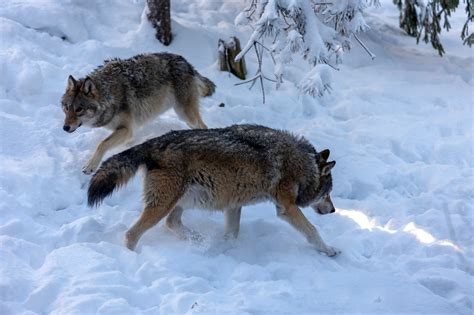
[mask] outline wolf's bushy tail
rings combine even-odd
[[[126,184],[133,176],[137,171],[140,165],[145,163],[145,158],[143,150],[141,150],[140,146],[136,146],[113,156],[108,159],[103,163],[90,180],[88,191],[88,205],[91,207],[99,205],[106,196],[110,195],[115,190]]]
[[[209,79],[203,76],[198,72],[197,71],[195,72],[199,89],[200,93],[203,97],[210,96],[215,92],[216,85]]]

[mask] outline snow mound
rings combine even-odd
[[[251,31],[232,23],[245,4],[235,1],[172,1],[175,41],[166,49],[154,39],[154,32],[144,16],[144,0],[64,1],[0,1],[0,314],[90,314],[195,314],[425,313],[430,314],[472,314],[473,296],[473,181],[473,58],[470,51],[448,35],[445,46],[448,55],[440,59],[432,49],[417,45],[397,29],[398,12],[390,1],[384,1],[381,8],[372,9],[366,20],[373,30],[360,37],[378,57],[373,62],[360,47],[355,47],[339,71],[332,71],[332,93],[317,100],[297,93],[298,75],[308,65],[297,61],[288,69],[288,79],[278,89],[266,82],[267,103],[262,105],[258,87],[234,86],[238,79],[216,70],[217,39],[238,35],[244,43]],[[69,73],[80,78],[102,63],[104,59],[165,50],[184,55],[200,72],[218,84],[216,94],[201,101],[204,122],[215,128],[237,123],[258,123],[303,135],[319,149],[329,148],[338,165],[333,169],[335,215],[317,216],[310,208],[303,211],[318,228],[326,242],[343,250],[341,255],[333,259],[318,254],[296,231],[276,217],[273,204],[263,203],[243,209],[240,237],[232,242],[224,242],[222,214],[188,210],[184,215],[185,224],[204,235],[202,243],[180,241],[161,223],[145,234],[134,253],[122,246],[122,235],[140,214],[141,175],[95,210],[86,207],[86,193],[89,177],[81,173],[81,168],[107,130],[81,128],[71,135],[61,131],[63,116],[59,103]],[[187,128],[171,110],[136,133],[134,144],[177,128]],[[250,53],[247,58],[249,74],[256,70],[256,60]]]

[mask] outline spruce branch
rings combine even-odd
[[[264,80],[276,83],[276,88],[280,86],[286,73],[285,65],[293,61],[292,56],[298,54],[313,67],[322,67],[322,63],[329,65],[325,71],[339,70],[335,65],[341,63],[343,53],[351,48],[354,33],[368,29],[363,16],[363,10],[370,5],[377,5],[379,0],[353,0],[349,1],[321,0],[252,0],[249,6],[235,19],[252,28],[252,34],[240,53],[235,59],[238,60],[250,52],[253,46],[257,58],[258,66],[257,73],[250,79],[237,85],[249,83],[251,89],[257,82],[260,82],[264,102],[265,100]],[[301,91],[302,87],[308,94],[319,95],[330,90],[324,86],[325,82],[321,86],[318,76],[322,73],[317,69],[305,85],[298,84]],[[262,59],[267,53],[273,61],[275,78],[266,76],[262,72]],[[357,40],[366,51],[373,60],[376,56],[357,38]],[[319,85],[312,88],[311,84]]]

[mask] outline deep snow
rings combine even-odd
[[[0,1],[0,314],[70,313],[131,314],[147,313],[258,314],[380,313],[471,314],[473,299],[473,183],[473,51],[461,45],[456,32],[443,36],[447,55],[441,59],[429,46],[417,45],[397,28],[398,13],[391,1],[383,1],[380,8],[370,10],[367,19],[372,29],[361,37],[377,56],[373,62],[357,44],[337,73],[333,71],[333,93],[318,100],[299,95],[295,86],[308,67],[300,61],[289,67],[289,80],[278,90],[266,83],[267,104],[262,105],[259,87],[233,86],[239,80],[216,70],[217,40],[236,34],[245,41],[251,30],[234,26],[233,20],[244,4],[240,1],[172,1],[174,42],[166,49],[155,40],[153,30],[143,15],[144,0]],[[140,214],[141,174],[97,209],[86,207],[86,191],[89,177],[80,172],[95,146],[109,131],[82,127],[71,135],[61,131],[63,116],[59,102],[69,74],[81,77],[110,57],[128,57],[138,53],[166,50],[184,55],[199,71],[217,83],[217,94],[202,100],[203,120],[212,128],[238,123],[257,123],[290,130],[306,137],[319,149],[330,148],[337,165],[333,171],[335,215],[317,216],[310,208],[303,211],[319,229],[325,241],[343,251],[336,259],[317,254],[296,231],[276,217],[274,207],[268,202],[243,209],[240,237],[227,243],[223,239],[223,215],[195,210],[184,213],[185,223],[205,236],[201,244],[178,240],[162,223],[145,234],[134,253],[122,246],[123,233]],[[185,126],[171,110],[137,133],[133,143]],[[250,73],[256,69],[254,56],[246,57]]]

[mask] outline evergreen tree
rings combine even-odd
[[[460,0],[393,0],[400,10],[400,27],[404,29],[410,36],[416,37],[418,44],[421,37],[425,43],[430,43],[438,52],[441,57],[445,52],[439,36],[443,28],[448,32],[451,27],[449,20],[451,14],[460,4]],[[474,22],[474,12],[472,0],[465,0],[466,6],[465,10],[467,15],[467,19],[461,32],[461,37],[464,43],[470,46],[474,43],[474,37],[473,33],[469,33],[469,23]]]
[[[285,65],[291,62],[293,54],[299,54],[311,64],[311,70],[304,76],[299,84],[300,91],[314,96],[323,94],[330,89],[330,74],[328,69],[333,68],[342,61],[344,52],[350,50],[354,38],[365,48],[372,58],[376,57],[361,43],[356,34],[368,28],[363,17],[363,12],[366,7],[373,4],[378,4],[378,0],[340,0],[336,1],[322,0],[252,0],[247,8],[236,17],[236,24],[243,25],[249,25],[253,28],[253,32],[249,40],[236,59],[242,58],[253,47],[259,60],[259,72],[247,82],[259,79],[263,88],[263,78],[276,82],[277,86],[281,83],[285,75]],[[274,62],[274,79],[267,78],[261,72],[261,59],[264,53],[270,54]]]

